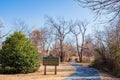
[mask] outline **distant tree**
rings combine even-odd
[[[9,34],[10,32],[10,31],[4,34],[2,34],[2,30],[1,29],[4,28],[4,24],[2,20],[0,19],[0,51],[2,48],[2,38],[3,38]]]
[[[8,35],[9,33],[9,32],[3,35],[1,35],[2,31],[1,29],[4,27],[4,24],[2,20],[0,18],[0,39]]]
[[[43,32],[37,29],[35,31],[34,29],[30,35],[30,39],[32,43],[36,46],[36,49],[42,53],[44,51],[45,47],[44,41],[45,42],[43,34],[45,34]]]
[[[3,27],[3,23],[1,19],[0,20],[0,28]]]
[[[31,42],[35,45],[37,49],[41,54],[42,56],[40,57],[46,56],[46,53],[47,55],[49,50],[50,50],[53,40],[53,38],[52,29],[46,28],[48,27],[44,27],[40,29],[36,29],[31,32],[30,37]]]
[[[91,36],[89,35],[91,34],[87,35],[85,38],[85,41],[83,51],[83,55],[87,57],[89,60],[90,62],[90,57],[93,57],[94,53],[95,53],[94,48],[95,50],[94,42]]]
[[[53,46],[51,50],[51,53],[49,53],[57,57],[60,57],[60,53],[59,55],[60,51],[60,47],[59,44],[60,46],[59,41],[56,40],[52,46]]]
[[[27,35],[29,38],[30,32],[30,31],[27,24],[25,23],[26,22],[20,19],[16,19],[13,23],[13,29],[16,31],[20,31]]]
[[[54,41],[53,29],[50,27],[44,27],[40,29],[43,34],[44,39],[45,49],[47,51],[45,51],[47,55],[48,51],[52,48],[52,45]]]
[[[64,56],[65,54],[65,61],[69,61],[69,60],[72,56],[76,56],[76,48],[70,43],[64,43],[63,46],[63,51],[65,52]]]
[[[1,34],[1,29],[0,31],[0,51],[2,48],[2,44],[1,37],[2,39]],[[0,30],[3,26],[3,23],[0,19]]]
[[[63,52],[65,53],[64,56],[64,61],[68,61],[71,56],[76,56],[76,48],[70,43],[63,43]],[[59,50],[60,52],[59,42],[55,42],[54,46],[50,54],[54,55],[55,56],[59,57]]]
[[[92,10],[96,13],[98,14],[96,15],[100,15],[105,13],[109,14],[113,14],[114,16],[110,19],[108,20],[111,21],[117,17],[119,17],[120,15],[120,0],[74,0],[77,1],[81,6],[86,7]]]

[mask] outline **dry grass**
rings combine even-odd
[[[41,66],[38,71],[34,73],[24,74],[20,74],[6,75],[0,74],[0,80],[62,80],[66,77],[73,73],[74,73],[75,69],[75,68],[68,63],[60,63],[60,64],[57,68],[57,75],[54,75],[54,66],[47,66],[47,75],[44,75],[44,66]]]
[[[120,78],[117,78],[107,73],[101,72],[100,73],[101,80],[120,80]]]

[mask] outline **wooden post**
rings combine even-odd
[[[46,75],[46,64],[44,67],[44,75]]]
[[[55,66],[55,76],[57,73],[57,66]]]

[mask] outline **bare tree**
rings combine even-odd
[[[72,25],[70,29],[73,34],[74,34],[76,42],[77,52],[79,57],[79,61],[82,62],[82,56],[84,43],[85,37],[85,35],[87,23],[84,22],[76,21],[76,23]],[[78,40],[81,33],[81,38],[82,36],[81,40],[82,38],[81,45],[81,49],[78,47],[80,46],[78,42]],[[76,27],[76,28],[75,29],[75,27]]]
[[[40,31],[42,32],[42,35],[44,39],[44,49],[45,47],[44,51],[45,55],[48,55],[48,53],[52,47],[52,46],[54,39],[52,28],[47,27],[43,27],[43,29],[42,27]]]
[[[41,31],[37,29],[35,30],[33,30],[30,36],[30,39],[32,43],[36,46],[37,50],[42,52],[44,49],[44,39]]]
[[[48,24],[52,27],[53,27],[55,34],[57,40],[59,40],[60,46],[60,61],[63,62],[64,61],[64,57],[63,46],[63,42],[66,36],[70,31],[69,30],[69,26],[67,22],[62,18],[59,18],[57,23],[57,21],[55,22],[56,21],[51,18],[48,18],[49,22]]]
[[[114,14],[114,16],[110,19],[108,20],[111,21],[115,19],[115,18],[120,16],[120,0],[74,0],[78,2],[79,2],[81,6],[86,7],[92,10],[96,13],[98,14],[96,15],[100,15],[105,13],[110,14]]]
[[[4,34],[2,34],[2,30],[1,30],[4,26],[4,24],[2,20],[0,18],[0,51],[2,48],[2,38],[6,37],[10,32],[10,31]]]
[[[1,37],[2,39],[1,34],[1,29],[0,31],[0,51],[2,48],[2,44]],[[0,19],[0,28],[2,28],[3,27],[3,23]]]
[[[90,60],[91,56],[93,59],[93,55],[95,52],[94,51],[95,47],[93,42],[94,42],[91,36],[90,35],[89,33],[87,36],[86,34],[85,40],[83,52],[83,55],[86,56],[86,59],[87,57],[90,63],[91,59]]]
[[[41,53],[41,55],[42,57],[48,55],[48,53],[50,49],[52,42],[53,38],[51,29],[46,28],[48,27],[44,27],[40,29],[37,29],[33,30],[31,34],[30,33],[30,38],[31,42],[35,45],[39,53]]]
[[[79,58],[79,62],[81,59],[80,52],[79,43],[78,39],[80,38],[78,38],[81,33],[79,29],[77,28],[79,28],[76,24],[75,22],[75,24],[73,23],[70,28],[70,30],[73,34],[75,36],[76,44],[77,51]]]
[[[65,61],[69,61],[69,60],[72,56],[76,56],[76,48],[70,43],[64,43],[63,45],[64,49],[63,49],[65,53]]]
[[[4,26],[4,24],[2,20],[0,18],[0,39],[6,36],[11,32],[9,31],[6,33],[2,35],[1,34],[1,30]]]
[[[71,56],[76,56],[76,48],[70,43],[68,43],[64,42],[63,45],[63,52],[65,53],[64,56],[64,61],[68,61],[69,60]],[[55,42],[54,46],[51,52],[52,55],[59,57],[59,53],[60,49],[59,45],[60,45],[58,41],[56,42]]]
[[[45,27],[42,29],[44,32],[45,42],[46,44],[45,45],[47,50],[48,50],[52,47],[52,43],[54,39],[53,33],[53,29],[51,28]]]
[[[15,31],[20,31],[27,35],[28,37],[30,35],[30,31],[27,24],[26,25],[25,21],[23,21],[20,19],[16,19],[13,23],[13,27]]]
[[[82,57],[84,46],[83,48],[85,40],[85,36],[86,28],[88,24],[84,22],[80,22],[82,23],[78,23],[79,28],[81,33],[82,39],[81,49],[80,54],[80,58],[81,56],[80,62],[82,62]]]
[[[52,50],[50,54],[55,55],[53,56],[59,57],[60,55],[59,54],[60,50],[60,46],[58,45],[60,45],[57,39],[53,45]]]

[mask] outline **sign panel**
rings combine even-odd
[[[58,66],[59,64],[59,58],[55,57],[51,55],[47,57],[43,57],[43,65],[46,66]]]

